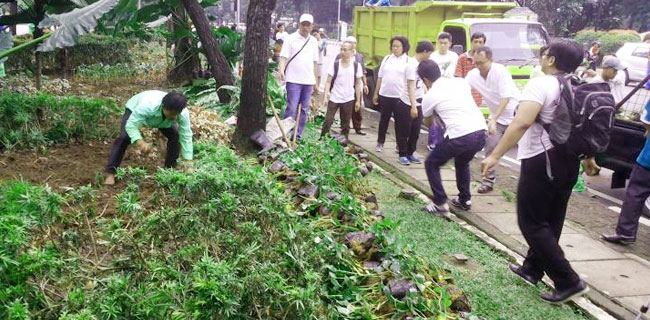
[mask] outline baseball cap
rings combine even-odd
[[[614,69],[618,70],[622,70],[626,69],[621,63],[619,59],[613,56],[605,56],[603,59],[602,66],[603,68],[608,67],[614,68]]]
[[[300,17],[299,21],[300,23],[305,22],[313,23],[314,21],[313,16],[310,14],[302,14]]]
[[[356,38],[353,36],[349,36],[345,38],[344,42],[356,43],[354,44],[358,43],[357,42]]]
[[[325,29],[323,28],[319,28],[319,32],[325,32]]]

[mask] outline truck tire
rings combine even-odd
[[[378,110],[378,106],[377,105],[373,105],[372,101],[372,97],[374,93],[376,82],[375,72],[372,70],[367,70],[367,82],[369,90],[368,91],[368,95],[364,94],[363,99],[364,97],[364,106],[365,106],[374,110]]]

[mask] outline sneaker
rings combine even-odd
[[[407,156],[407,158],[411,163],[420,164],[421,164],[421,160],[414,155],[409,155],[411,156]]]
[[[356,130],[355,131],[358,136],[359,135],[364,136],[368,134],[364,132],[360,129]]]
[[[383,146],[383,144],[381,143],[377,143],[375,150],[377,152],[382,152]]]
[[[410,165],[410,162],[408,158],[406,157],[399,157],[399,160],[397,160],[401,163],[399,164],[406,165]]]
[[[432,202],[427,205],[421,208],[422,211],[432,214],[436,214],[443,215],[449,214],[449,205],[446,203],[439,206]]]
[[[451,204],[455,207],[459,208],[463,210],[467,211],[471,210],[471,201],[462,202],[457,198],[455,198],[451,200]]]
[[[601,234],[601,238],[606,241],[612,243],[623,245],[627,245],[635,243],[635,237],[621,235],[619,234],[613,234],[609,235],[605,234]]]
[[[484,184],[480,186],[477,191],[479,194],[483,194],[488,193],[492,191],[493,191],[493,186],[486,184]]]

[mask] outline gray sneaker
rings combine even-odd
[[[449,209],[449,205],[446,203],[442,205],[437,205],[432,202],[427,205],[423,207],[422,206],[422,211],[432,214],[445,215],[449,214],[450,210]]]
[[[377,152],[382,152],[383,148],[383,144],[381,143],[377,143],[375,150]]]

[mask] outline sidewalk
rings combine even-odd
[[[582,229],[583,223],[573,223],[567,219],[560,242],[567,258],[573,267],[592,289],[588,295],[592,301],[620,319],[634,319],[639,309],[650,297],[650,262],[632,253],[626,248],[607,244],[598,239],[592,231]],[[476,192],[481,180],[477,174],[478,158],[472,162],[472,211],[467,211],[451,208],[454,214],[483,231],[510,249],[525,257],[527,249],[526,243],[517,224],[515,191],[512,187],[518,177],[511,172],[504,178],[503,171],[509,171],[500,166],[501,174],[493,192],[482,195]],[[352,129],[349,141],[361,147],[370,155],[371,159],[387,171],[425,194],[432,196],[423,164],[399,165],[396,150],[393,122],[390,124],[386,142],[381,153],[375,151],[379,113],[365,109],[364,114],[364,129],[366,136],[356,135]],[[450,198],[457,194],[453,162],[449,162],[441,171],[444,186]],[[421,133],[418,143],[417,153],[423,161],[428,153],[426,148],[427,134]],[[576,201],[570,201],[568,211],[587,210],[596,215],[600,211],[594,207],[586,208],[576,208]],[[647,245],[642,242],[634,245]]]

